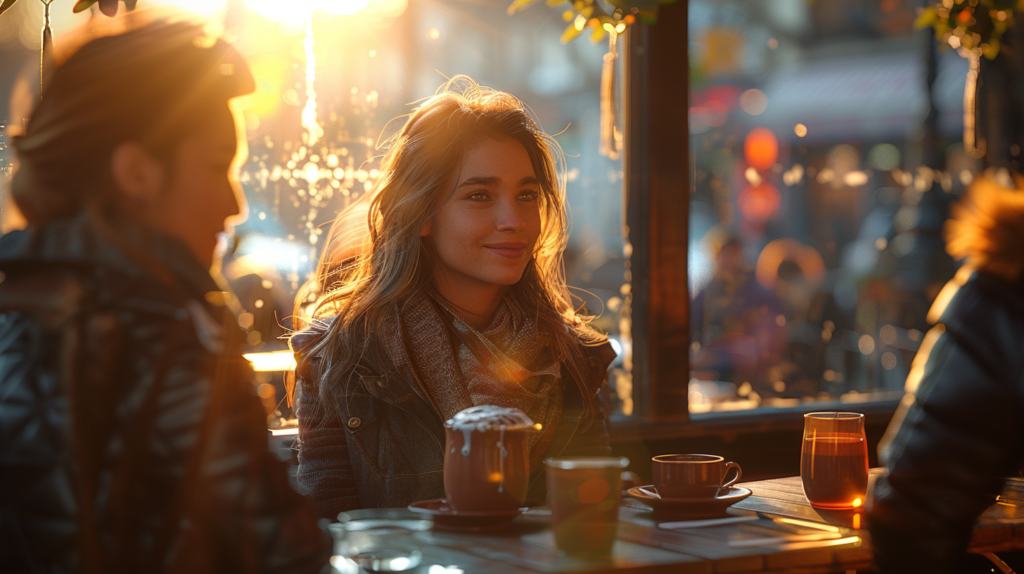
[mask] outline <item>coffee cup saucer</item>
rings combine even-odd
[[[630,488],[627,492],[630,497],[650,507],[657,513],[688,516],[705,518],[725,515],[727,508],[751,495],[750,489],[733,486],[728,487],[716,497],[696,498],[658,498],[656,488],[652,485]]]
[[[475,531],[499,529],[506,527],[527,508],[518,508],[509,510],[487,511],[459,511],[451,507],[445,499],[439,498],[415,502],[407,506],[409,510],[418,514],[431,516],[433,520],[433,528],[445,530]]]

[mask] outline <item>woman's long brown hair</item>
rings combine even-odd
[[[541,231],[532,260],[519,281],[507,292],[523,309],[534,313],[540,329],[550,335],[552,349],[586,397],[585,382],[589,370],[582,346],[598,344],[605,338],[588,326],[590,318],[577,312],[565,281],[563,255],[569,234],[565,197],[565,161],[560,146],[537,125],[524,103],[511,94],[481,86],[466,76],[456,76],[415,109],[399,132],[391,138],[380,168],[381,176],[374,189],[335,219],[314,278],[297,294],[295,315],[297,330],[328,316],[336,317],[324,334],[299,354],[297,372],[308,373],[313,356],[321,357],[314,381],[320,398],[304,408],[320,408],[347,394],[340,388],[367,348],[365,342],[384,322],[384,317],[413,294],[430,288],[434,262],[429,243],[420,238],[421,225],[435,214],[436,205],[453,191],[445,187],[459,168],[467,150],[484,139],[512,139],[524,145],[540,184]]]

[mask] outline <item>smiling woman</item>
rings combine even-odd
[[[519,409],[546,430],[530,439],[532,497],[543,497],[542,459],[566,454],[595,455],[608,453],[605,409],[598,395],[615,352],[574,308],[565,283],[562,258],[567,232],[560,148],[537,125],[522,102],[510,94],[478,86],[468,78],[458,76],[415,110],[390,143],[376,188],[336,220],[315,281],[297,299],[310,327],[292,338],[298,366],[300,445],[298,479],[311,493],[324,516],[359,507],[404,506],[416,501],[443,496],[444,422],[465,408],[483,404]]]

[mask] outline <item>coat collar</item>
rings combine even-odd
[[[110,273],[130,279],[151,283],[158,280],[121,249],[105,237],[91,221],[86,213],[74,217],[54,221],[5,234],[0,239],[0,265],[6,269],[43,264],[49,268],[64,265]],[[169,288],[182,291],[185,296],[205,303],[207,292],[220,290],[210,274],[182,242],[158,232],[136,226],[124,226],[118,229],[124,242],[153,258],[168,270],[177,283]]]

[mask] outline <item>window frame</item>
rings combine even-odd
[[[626,233],[632,247],[631,268],[634,415],[629,419],[611,422],[611,430],[619,439],[630,437],[650,440],[713,435],[728,436],[774,430],[802,430],[803,415],[809,412],[854,409],[864,413],[876,424],[887,424],[899,405],[899,399],[859,403],[811,402],[792,407],[691,415],[688,408],[690,329],[690,301],[688,269],[689,209],[692,181],[689,126],[688,2],[660,5],[657,24],[637,24],[626,31],[623,96],[625,147],[624,169],[626,186],[624,202]]]

